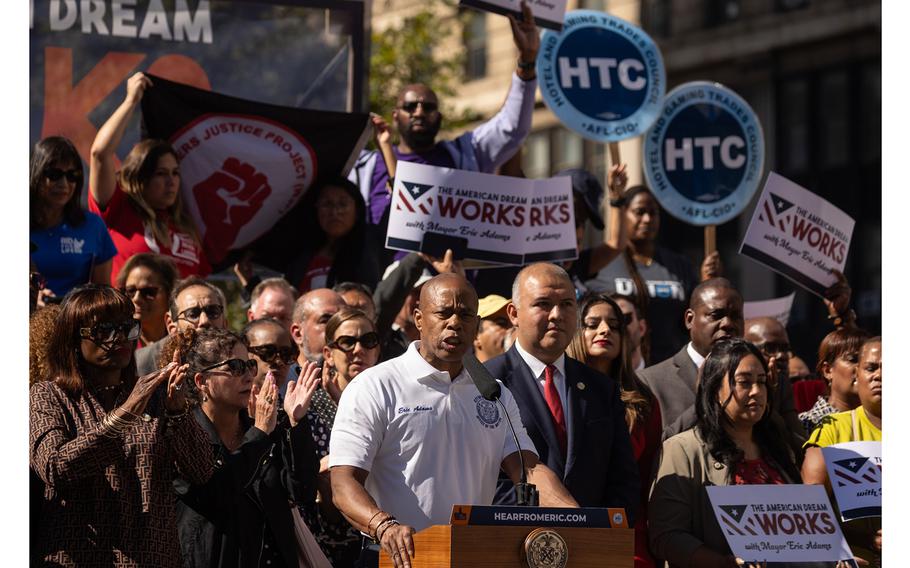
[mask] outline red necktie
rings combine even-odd
[[[553,418],[559,443],[563,458],[565,459],[567,447],[567,432],[565,419],[562,404],[554,380],[555,367],[549,364],[545,369],[544,397]]]

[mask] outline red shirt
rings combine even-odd
[[[309,264],[306,272],[301,280],[298,284],[298,289],[301,294],[311,290],[326,287],[327,279],[332,266],[333,259],[323,255],[314,255]]]
[[[206,276],[211,272],[211,268],[200,246],[190,234],[179,231],[168,219],[168,224],[172,237],[172,242],[167,245],[157,242],[150,226],[145,224],[125,193],[118,184],[111,199],[103,211],[89,192],[89,209],[103,218],[118,252],[112,263],[111,284],[115,285],[117,275],[125,262],[134,254],[151,252],[165,255],[174,260],[182,278],[193,275]]]
[[[734,485],[773,484],[786,484],[786,482],[777,469],[762,458],[752,460],[742,460],[734,467],[732,483]]]

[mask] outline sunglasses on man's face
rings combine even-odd
[[[56,182],[65,176],[70,183],[76,183],[81,180],[83,175],[81,170],[72,169],[70,170],[64,170],[57,168],[48,168],[44,171],[44,175],[50,182]]]
[[[131,341],[138,339],[141,328],[141,323],[137,320],[131,320],[118,323],[108,322],[101,322],[89,327],[79,328],[80,337],[90,340],[97,344],[105,344],[115,342],[118,338],[122,340]]]
[[[192,307],[184,310],[178,314],[178,319],[185,319],[190,322],[193,323],[197,322],[204,311],[208,319],[212,320],[220,318],[224,312],[223,306],[216,304],[209,304],[211,305]]]
[[[137,292],[143,297],[148,300],[154,300],[157,296],[160,288],[155,286],[149,286],[145,287],[127,287],[121,288],[121,292],[132,299]]]
[[[364,349],[372,349],[378,346],[379,342],[379,338],[377,332],[368,332],[359,337],[349,336],[339,336],[329,344],[329,348],[336,348],[346,353],[352,352],[359,342]]]
[[[252,346],[248,348],[248,352],[252,353],[264,361],[271,363],[278,362],[288,364],[293,363],[296,359],[299,352],[296,347],[288,346],[279,346],[272,344],[266,344],[258,346]]]
[[[412,115],[417,110],[418,106],[422,106],[424,112],[428,114],[438,111],[438,104],[434,102],[414,101],[409,101],[401,104],[399,108]]]
[[[258,363],[253,359],[244,359],[234,358],[232,359],[224,360],[214,364],[210,365],[199,370],[200,373],[214,369],[226,365],[230,374],[235,377],[242,377],[249,373],[256,373],[258,368]]]

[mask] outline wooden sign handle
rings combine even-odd
[[[608,145],[610,156],[611,165],[620,165],[621,161],[619,145],[617,142],[609,142]]]
[[[709,255],[717,249],[716,244],[716,225],[708,225],[704,227],[704,238],[705,256]]]

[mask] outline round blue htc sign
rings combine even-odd
[[[600,142],[615,142],[643,134],[659,115],[666,87],[666,76],[661,54],[652,39],[643,31],[629,22],[602,12],[587,10],[574,10],[566,13],[563,30],[559,33],[549,30],[544,33],[537,62],[537,72],[544,101],[565,125],[588,139]]]
[[[645,175],[654,195],[664,209],[677,218],[691,224],[700,226],[720,224],[736,217],[745,209],[761,182],[764,158],[764,140],[760,122],[751,107],[736,93],[720,84],[700,81],[682,84],[667,95],[662,113],[645,136],[643,144],[643,158]]]

